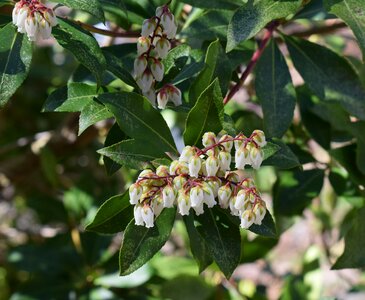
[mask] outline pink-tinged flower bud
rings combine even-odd
[[[235,158],[235,163],[236,169],[244,169],[245,165],[250,165],[251,163],[250,153],[246,146],[245,148],[244,145],[240,145],[242,146],[237,150],[236,149]]]
[[[154,59],[150,66],[151,70],[152,73],[156,81],[162,81],[164,74],[164,67],[162,63],[157,59]]]
[[[50,25],[52,27],[56,26],[58,23],[58,22],[53,10],[48,8],[44,13],[43,15],[44,17]]]
[[[147,205],[143,206],[141,213],[142,217],[142,218],[145,224],[145,227],[150,228],[154,227],[154,213],[150,206]]]
[[[236,209],[241,210],[244,206],[245,202],[249,201],[248,200],[248,194],[246,190],[240,190],[237,194],[236,200],[234,206]]]
[[[28,7],[24,6],[25,7],[20,8],[18,14],[16,21],[17,21],[16,25],[18,28],[18,32],[23,33],[25,33],[26,32],[25,27],[25,22],[29,13],[30,13]]]
[[[167,91],[163,88],[162,88],[157,95],[157,98],[158,108],[163,109],[165,108],[167,103],[169,99],[169,97]]]
[[[140,199],[142,195],[143,189],[141,185],[137,183],[133,183],[129,188],[129,198],[130,198],[129,202],[133,205],[137,204]]]
[[[146,19],[144,20],[142,25],[141,36],[143,37],[147,37],[153,34],[154,31],[156,27],[156,22],[153,18],[151,19]]]
[[[254,223],[258,225],[261,225],[263,219],[264,219],[266,212],[266,207],[264,202],[260,203],[257,203],[254,208],[253,210],[254,216],[255,214],[255,219]]]
[[[143,92],[143,96],[145,96],[154,107],[156,104],[156,95],[155,90],[151,87],[152,88],[145,92]]]
[[[134,60],[134,72],[135,76],[140,77],[146,69],[147,67],[147,58],[146,60],[145,56],[142,55],[138,57]]]
[[[155,176],[155,174],[150,169],[146,169],[141,172],[138,177],[139,184],[143,186],[150,185],[150,184],[152,180]],[[147,179],[150,178],[152,179]]]
[[[189,196],[186,194],[185,190],[181,189],[180,191],[179,189],[177,201],[178,203],[178,210],[181,215],[189,215],[189,212],[191,205]]]
[[[260,167],[263,160],[263,155],[262,150],[255,147],[252,147],[250,150],[250,157],[252,166],[254,169],[258,169]]]
[[[151,89],[153,82],[153,77],[149,69],[146,69],[145,71],[140,78],[138,78],[136,82],[142,91],[142,92],[146,92]]]
[[[158,217],[162,211],[164,207],[164,205],[162,197],[158,196],[159,197],[154,198],[152,205],[153,205],[152,210],[154,214],[155,217]]]
[[[218,155],[219,165],[221,170],[226,171],[230,170],[231,159],[231,155],[230,153],[225,151],[220,151]]]
[[[231,215],[237,216],[241,216],[239,215],[241,214],[239,210],[235,208],[236,198],[236,196],[234,196],[233,198],[232,196],[230,203],[229,201],[229,206]]]
[[[38,24],[36,20],[36,17],[31,17],[29,14],[25,21],[25,30],[30,41],[35,41],[37,38]]]
[[[169,175],[169,167],[168,167],[164,165],[160,165],[156,170],[156,175],[160,177],[165,177]]]
[[[234,138],[239,140],[235,140],[234,142],[235,150],[238,150],[244,142],[245,138],[246,140],[247,138],[245,135],[241,134],[238,135]]]
[[[173,160],[175,161],[172,161],[170,165],[169,172],[172,175],[176,175],[176,171],[179,164],[179,161],[177,160]]]
[[[173,181],[174,188],[179,191],[179,190],[183,189],[185,184],[187,181],[186,177],[182,175],[178,175],[180,176],[175,177]]]
[[[189,146],[185,146],[183,149],[179,158],[179,161],[187,162],[188,163],[193,156],[194,156],[196,152],[193,147]]]
[[[165,6],[159,6],[161,7],[157,7],[155,13],[156,16],[160,18],[166,8]]]
[[[225,151],[230,152],[233,146],[233,137],[232,137],[229,135],[226,134],[222,136],[219,140],[219,141],[223,147],[224,147]],[[223,142],[224,141],[226,142]]]
[[[252,136],[253,141],[260,147],[264,147],[267,144],[264,132],[260,130],[254,130],[251,136]]]
[[[144,221],[142,217],[142,209],[143,209],[141,205],[136,205],[134,208],[134,215],[135,225],[142,226],[144,225]]]
[[[176,106],[178,106],[182,104],[181,93],[181,92],[178,88],[173,85],[170,85],[169,92],[169,100]]]
[[[175,24],[175,22],[173,14],[169,11],[165,11],[161,16],[160,19],[160,24],[161,24],[163,28],[163,32],[166,34],[170,33],[173,28],[173,27]]]
[[[188,174],[189,172],[189,167],[187,163],[185,162],[181,162],[179,161],[178,165],[177,165],[175,173],[178,175],[184,174]]]
[[[204,146],[205,147],[209,147],[214,145],[214,143],[215,145],[217,141],[216,139],[216,135],[212,132],[208,132],[204,133],[204,134],[202,138],[202,143]]]
[[[242,181],[241,185],[242,187],[251,188],[255,187],[255,184],[252,178],[246,178]]]
[[[217,170],[218,172],[219,164],[218,160],[217,158],[213,156],[209,156],[206,160],[206,165],[207,175],[210,176],[216,176]]]
[[[176,192],[174,188],[168,185],[164,187],[162,191],[162,195],[163,203],[164,207],[165,207],[169,208],[174,206],[174,204],[176,197]]]
[[[227,184],[225,185],[220,187],[218,191],[218,195],[219,205],[223,208],[225,209],[228,208],[230,197],[231,199],[232,191],[229,184]]]
[[[175,38],[178,26],[177,25],[176,20],[173,20],[175,21],[171,24],[170,29],[170,31],[166,33],[166,35],[168,39],[172,39]]]
[[[189,175],[193,177],[198,177],[201,167],[201,159],[198,155],[194,155],[196,156],[191,157],[189,163]]]
[[[150,39],[145,37],[139,37],[137,43],[137,52],[139,56],[145,53],[149,50],[150,46]]]
[[[202,206],[200,205],[203,204],[204,197],[204,193],[203,189],[199,186],[194,186],[196,187],[191,188],[190,193],[191,206],[194,207]]]
[[[204,193],[204,197],[203,202],[210,208],[217,204],[216,203],[213,191],[210,186],[206,183],[204,183],[203,186]]]
[[[15,26],[17,23],[17,19],[19,15],[19,13],[20,7],[19,2],[17,2],[14,7],[12,11],[12,22]]]
[[[170,51],[171,46],[170,42],[166,39],[162,37],[156,43],[155,49],[159,57],[163,59],[167,56],[169,49]]]
[[[241,222],[240,226],[245,229],[247,229],[253,224],[255,220],[255,216],[251,210],[247,210],[243,212],[241,216]]]

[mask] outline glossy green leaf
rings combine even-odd
[[[184,216],[183,218],[189,237],[190,244],[190,248],[194,258],[199,266],[199,273],[205,270],[213,261],[210,253],[206,243],[202,237],[199,233],[194,225],[194,218],[191,212],[188,216]]]
[[[289,127],[292,121],[296,102],[295,91],[291,80],[291,76],[284,57],[281,53],[275,42],[271,41],[265,50],[258,63],[256,69],[256,74],[255,83],[256,93],[262,105],[264,117],[264,132],[267,137],[276,137],[280,138],[286,131]]]
[[[101,83],[102,75],[106,67],[106,63],[105,58],[97,42],[93,36],[87,31],[83,29],[78,25],[68,20],[64,20],[58,19],[59,25],[53,28],[52,32],[54,36],[61,46],[68,50],[76,57],[78,61],[91,71],[99,83]]]
[[[124,230],[133,217],[133,206],[130,205],[129,200],[129,193],[125,192],[124,194],[117,195],[110,198],[103,203],[98,210],[92,222],[86,226],[86,230],[95,232],[108,234],[120,232]]]
[[[217,61],[219,57],[219,48],[221,47],[218,40],[216,40],[210,44],[207,50],[205,61],[205,66],[203,70],[199,74],[190,88],[189,93],[189,102],[194,105],[198,99],[206,88],[209,86],[213,79],[213,77],[216,67]]]
[[[267,144],[262,148],[264,160],[265,160],[272,156],[282,148],[280,146],[276,144],[271,142],[267,142]]]
[[[241,247],[239,227],[231,222],[229,218],[223,213],[222,213],[220,208],[216,207],[210,209],[206,208],[204,213],[194,218],[200,223],[195,226],[203,238],[214,260],[227,278],[230,277],[240,261]]]
[[[292,151],[285,143],[278,139],[274,139],[273,138],[272,143],[280,148],[279,150],[269,157],[264,161],[263,165],[272,165],[277,167],[281,169],[289,169],[301,166],[300,162],[296,156]],[[264,159],[265,157],[265,151],[266,145],[263,149],[264,153]]]
[[[310,204],[313,199],[319,195],[323,185],[324,175],[324,171],[319,169],[313,169],[315,170],[299,171],[283,171],[279,173],[279,178],[275,185],[274,198],[274,209],[276,214],[281,215],[288,215],[288,216],[300,214]]]
[[[300,9],[301,1],[294,0],[288,1],[264,0],[248,0],[247,3],[236,10],[229,24],[227,36],[227,42],[226,51],[228,52],[232,50],[242,41],[249,39],[254,36],[272,20],[284,18],[294,14]]]
[[[98,122],[112,117],[113,116],[109,110],[103,105],[95,101],[92,101],[84,107],[81,111],[79,119],[79,127],[78,134],[80,135],[90,126]]]
[[[365,58],[365,0],[324,0],[325,7],[329,12],[334,14],[340,18],[351,28],[354,33],[361,48],[363,55],[363,61]]]
[[[162,247],[165,244],[169,237],[175,220],[176,208],[165,208],[159,216],[155,219],[154,227],[150,228],[135,225],[133,219],[128,225],[125,231],[119,257],[120,269],[120,275],[127,275],[133,272],[142,266],[154,256]]]
[[[56,0],[50,0],[53,2],[64,4],[64,5],[74,9],[81,10],[87,12],[103,22],[105,22],[104,12],[100,3],[99,0],[60,0],[54,1]]]
[[[79,112],[87,105],[93,102],[93,98],[97,96],[97,89],[96,85],[91,85],[84,83],[77,82],[73,82],[64,87],[60,88],[51,93],[44,104],[43,111],[48,112],[54,111],[61,112]]]
[[[98,150],[98,153],[107,157],[108,157],[120,165],[124,165],[130,168],[140,170],[145,168],[150,165],[150,162],[161,156],[161,152],[157,149],[153,147],[146,147],[144,141],[137,141],[132,139],[128,139],[107,147]]]
[[[148,147],[154,147],[162,154],[165,152],[171,152],[176,153],[176,148],[170,131],[165,121],[159,112],[155,110],[146,98],[134,93],[120,92],[122,93],[106,93],[99,96],[98,98],[114,115],[120,127],[128,136],[137,140],[144,141]]]
[[[201,145],[201,139],[204,133],[209,131],[217,133],[221,130],[223,125],[224,119],[223,106],[223,102],[218,80],[216,78],[209,86],[201,95],[195,105],[190,111],[187,118],[186,123],[184,134],[184,141],[186,145]]]
[[[357,268],[364,268],[365,264],[365,254],[364,250],[365,246],[365,239],[362,238],[364,234],[365,230],[365,208],[361,208],[357,213],[355,217],[352,221],[352,226],[349,230],[345,236],[345,249],[343,254],[341,255],[332,268],[332,269]]]
[[[16,28],[11,24],[9,24],[0,29],[0,108],[4,106],[8,101],[9,99],[21,85],[27,76],[30,66],[32,58],[32,43],[28,39],[26,35],[17,32]]]
[[[287,37],[286,40],[289,51],[295,67],[304,79],[307,85],[320,99],[330,101],[339,102],[349,113],[362,119],[365,119],[365,102],[363,101],[365,97],[365,90],[360,81],[357,75],[346,59],[325,47],[303,40],[295,39]]]

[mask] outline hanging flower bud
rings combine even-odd
[[[257,203],[253,209],[253,212],[255,216],[255,220],[254,223],[258,225],[261,225],[263,219],[264,219],[266,212],[266,207],[264,201]]]
[[[204,183],[203,188],[204,193],[204,197],[203,202],[210,208],[212,208],[215,204],[216,206],[216,202],[214,198],[214,194],[211,188],[208,184]]]
[[[260,130],[254,130],[251,136],[252,136],[253,141],[260,147],[264,147],[267,144],[264,132]]]
[[[147,98],[151,104],[151,105],[155,106],[156,104],[156,95],[155,90],[151,87],[152,88],[145,92],[143,92],[143,96]]]
[[[141,213],[143,221],[144,221],[145,225],[147,228],[151,228],[154,227],[154,213],[150,206],[146,205],[144,206],[143,207]]]
[[[175,19],[173,23],[172,23],[170,27],[170,31],[167,33],[166,34],[167,38],[169,39],[173,39],[175,38],[178,27],[177,22],[176,24],[176,20]]]
[[[194,207],[198,207],[202,205],[203,203],[204,197],[204,193],[203,189],[199,186],[198,186],[191,188],[190,193],[191,206]]]
[[[164,203],[162,197],[159,196],[154,199],[153,204],[152,210],[154,214],[155,217],[158,217],[162,211],[164,207]]]
[[[49,23],[44,19],[42,19],[39,23],[39,31],[43,39],[46,39],[50,38],[52,29]]]
[[[245,229],[247,229],[253,224],[255,220],[255,216],[251,210],[247,210],[243,212],[241,216],[241,222],[240,226]]]
[[[248,200],[248,192],[247,194],[246,190],[240,190],[237,194],[236,200],[234,206],[237,210],[241,210],[244,206],[245,202],[249,201]]]
[[[156,170],[156,175],[160,177],[165,177],[169,175],[169,167],[168,167],[164,165],[160,165]]]
[[[168,94],[166,90],[162,88],[157,95],[157,98],[158,108],[163,109],[165,108],[167,103],[169,99]]]
[[[230,203],[229,201],[229,206],[231,214],[232,215],[236,216],[240,216],[240,212],[239,210],[235,208],[236,198],[236,196],[234,196],[233,198],[232,196]]]
[[[134,209],[134,213],[135,225],[142,226],[144,225],[144,221],[142,217],[142,206],[138,204],[136,205],[135,205]]]
[[[225,184],[227,185],[221,186],[218,190],[218,198],[220,206],[225,209],[228,208],[230,197],[231,199],[232,191],[229,184]]]
[[[164,73],[164,67],[162,63],[157,59],[153,59],[153,60],[150,67],[151,69],[151,71],[156,81],[162,81]]]
[[[150,90],[152,86],[153,82],[153,77],[149,69],[146,69],[140,78],[138,78],[136,82],[142,91],[142,92],[146,92]]]
[[[250,153],[246,146],[245,148],[244,145],[240,145],[242,146],[237,150],[236,149],[235,158],[235,165],[237,169],[244,169],[244,168],[246,164],[250,165],[251,163]]]
[[[201,167],[201,159],[198,155],[194,155],[196,156],[191,157],[189,163],[189,175],[193,177],[198,177]]]
[[[56,26],[58,23],[58,22],[53,10],[49,8],[47,8],[44,13],[43,15],[45,19],[50,25],[52,27]]]
[[[223,147],[224,147],[225,151],[230,152],[233,146],[233,138],[229,135],[226,134],[222,136],[219,140],[219,141]],[[227,142],[222,142],[225,141]]]
[[[202,143],[204,146],[205,147],[209,147],[215,144],[216,144],[217,140],[216,142],[216,135],[212,132],[208,132],[204,133],[204,134],[202,138]]]
[[[183,189],[184,184],[188,181],[187,180],[185,176],[181,175],[180,175],[176,177],[175,177],[173,181],[174,188],[177,190]]]
[[[218,156],[219,164],[221,170],[226,171],[230,170],[231,159],[231,155],[230,153],[225,151],[221,151]]]
[[[152,18],[150,19],[145,19],[142,24],[142,28],[141,33],[142,37],[147,37],[153,34],[154,31],[156,27],[156,21]]]
[[[38,30],[38,23],[36,22],[36,18],[31,16],[29,14],[25,21],[25,30],[27,34],[30,41],[34,41],[37,39],[37,35],[36,34]]]
[[[163,59],[167,56],[168,52],[171,48],[171,46],[170,42],[166,39],[162,37],[163,38],[158,39],[158,40],[156,43],[155,49],[159,57]]]
[[[184,174],[188,174],[189,172],[189,167],[187,163],[185,162],[181,162],[179,161],[178,165],[177,165],[175,173],[178,175]]]
[[[169,94],[169,100],[176,106],[178,106],[182,104],[181,92],[178,88],[173,85],[170,85]]]
[[[242,134],[240,134],[235,137],[236,140],[234,142],[235,150],[237,151],[241,146],[244,142],[243,140],[246,139],[246,136]]]
[[[219,163],[217,158],[213,156],[209,156],[206,161],[206,168],[208,176],[215,176],[217,172],[219,167]]]
[[[211,189],[215,198],[216,197],[218,196],[218,191],[222,183],[220,179],[219,178],[213,177],[214,178],[209,178],[209,180],[206,180],[206,182],[209,186]]]
[[[179,161],[187,162],[188,163],[193,156],[194,156],[196,152],[193,147],[189,146],[185,146],[183,149],[179,158]]]
[[[189,196],[185,193],[185,190],[181,189],[178,193],[178,199],[177,197],[178,207],[179,212],[182,216],[185,215],[189,215],[189,212],[191,205]]]
[[[160,18],[161,17],[163,13],[166,8],[166,6],[159,6],[161,7],[157,7],[155,13],[156,16]]]
[[[137,54],[140,56],[148,51],[150,47],[150,39],[142,36],[143,37],[139,37],[137,43]]]
[[[129,196],[130,200],[129,200],[132,205],[136,205],[141,197],[143,190],[141,185],[137,183],[134,184],[132,184],[129,188]]]
[[[161,24],[163,28],[163,32],[166,34],[170,33],[173,29],[174,30],[173,26],[175,26],[175,22],[173,14],[168,10],[167,11],[163,11],[165,12],[161,15],[160,21],[160,25]]]
[[[263,155],[262,150],[255,147],[252,147],[250,150],[250,157],[252,166],[254,169],[258,169],[260,167],[263,160]]]
[[[176,193],[174,188],[172,186],[168,185],[164,187],[162,191],[162,195],[163,203],[164,207],[168,208],[173,207],[176,197]]]
[[[147,61],[145,57],[146,56],[140,55],[142,56],[137,57],[134,62],[134,72],[135,76],[139,77],[140,76],[143,74],[147,67]]]

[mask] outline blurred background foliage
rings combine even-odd
[[[327,146],[332,142],[345,143],[353,138],[347,131],[332,125],[331,120],[320,118],[312,108],[300,106],[302,119],[295,115],[293,123],[283,139],[303,165],[314,164],[318,168],[302,171],[299,167],[288,170],[279,170],[270,166],[263,167],[255,175],[259,189],[273,208],[280,239],[270,239],[258,236],[243,230],[241,263],[230,280],[225,279],[216,266],[212,265],[200,275],[188,247],[189,240],[181,219],[177,220],[171,238],[159,254],[143,267],[132,274],[124,277],[118,277],[118,253],[122,235],[101,235],[83,230],[104,200],[123,191],[136,178],[136,173],[124,167],[109,177],[97,150],[103,147],[106,135],[113,124],[110,120],[101,121],[78,136],[78,113],[41,113],[44,102],[53,90],[66,84],[70,77],[82,78],[83,70],[68,52],[52,42],[35,47],[29,76],[0,114],[0,300],[41,299],[170,299],[174,300],[239,299],[365,299],[365,277],[362,270],[329,270],[344,250],[344,237],[349,231],[355,216],[364,218],[364,195],[357,190],[355,182],[364,182],[364,175],[356,168],[354,144],[334,150]],[[199,7],[187,18],[183,2],[173,1],[172,7],[176,14],[183,14],[186,22],[180,36],[188,39],[193,48],[205,50],[210,41],[218,37],[224,40],[228,23],[238,2],[231,0],[229,9],[222,11],[205,9],[204,1],[197,1]],[[257,128],[264,128],[252,79],[238,97],[227,106],[236,128],[249,132]],[[124,1],[125,9],[116,9],[104,0],[107,18],[127,30],[139,30],[137,25],[154,13],[154,8],[163,1]],[[365,84],[365,70],[351,32],[346,28],[323,35],[309,34],[311,40],[325,45],[338,53],[347,55]],[[289,33],[327,25],[328,15],[317,0],[283,31]],[[254,42],[250,40],[240,44],[241,50],[228,53],[232,70],[248,61],[254,49]],[[164,116],[176,138],[182,135],[186,113],[182,111],[165,110]],[[90,23],[98,23],[88,15],[72,11],[71,16]],[[315,97],[302,85],[300,94],[315,103]],[[119,42],[112,39],[99,37],[99,41],[105,45]],[[5,13],[0,15],[0,25],[10,20]],[[353,238],[363,239],[363,232],[360,227]],[[130,51],[129,63],[134,59],[134,46]],[[300,78],[294,74],[295,85],[300,86]],[[196,1],[183,1],[194,6]],[[219,1],[213,1],[212,5],[219,5]]]

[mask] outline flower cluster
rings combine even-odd
[[[13,10],[12,15],[13,24],[18,27],[18,32],[22,33],[26,33],[30,41],[36,41],[38,37],[42,37],[43,39],[47,39],[51,36],[52,27],[57,25],[57,19],[52,9],[48,8],[39,1],[37,0],[22,0],[17,2]]]
[[[260,225],[266,213],[266,206],[252,179],[248,178],[240,178],[237,172],[231,170],[231,151],[234,144],[235,152],[235,164],[237,169],[243,169],[246,165],[250,165],[254,168],[259,168],[263,159],[262,149],[266,144],[265,134],[259,130],[255,130],[249,138],[240,133],[235,138],[225,134],[218,139],[214,133],[210,132],[205,133],[202,140],[205,149],[189,146],[184,148],[178,160],[173,160],[169,167],[162,165],[157,168],[155,172],[148,169],[141,172],[137,180],[129,189],[130,203],[135,205],[134,212],[135,224],[150,227],[154,227],[154,219],[161,213],[162,209],[177,206],[180,215],[188,215],[191,208],[198,215],[204,213],[204,205],[210,208],[217,204],[216,198],[218,198],[218,204],[225,209],[230,209],[231,214],[241,218],[241,228],[248,228],[254,223]]]
[[[170,41],[175,37],[177,29],[177,25],[173,15],[170,11],[167,5],[156,8],[156,16],[149,19],[144,20],[142,27],[141,36],[137,42],[137,52],[138,56],[134,62],[134,75],[137,83],[145,97],[154,105],[156,105],[156,98],[155,83],[162,81],[164,74],[164,66],[160,60],[166,57],[171,47]],[[181,93],[178,88],[171,84],[165,84],[159,91],[157,95],[157,104],[159,108],[164,109],[168,101],[170,101],[176,106],[181,105]]]

